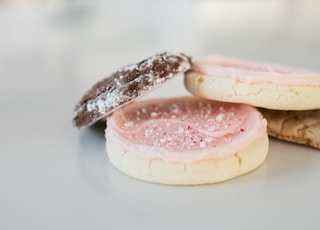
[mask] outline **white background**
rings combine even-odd
[[[320,71],[320,2],[308,0],[287,1],[283,0],[259,1],[149,1],[145,0],[131,1],[0,1],[0,159],[0,229],[205,229],[319,229],[320,151],[314,149],[271,139],[269,156],[263,165],[251,173],[227,182],[214,185],[181,187],[152,184],[132,179],[122,174],[110,165],[105,152],[103,127],[97,126],[80,130],[75,129],[71,122],[74,106],[88,88],[107,74],[122,66],[139,61],[160,51],[181,51],[196,58],[211,54],[217,54],[297,66]],[[158,89],[146,97],[167,97],[185,95],[182,76],[177,76],[174,80]]]

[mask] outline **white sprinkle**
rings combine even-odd
[[[222,120],[224,116],[225,115],[221,113],[216,116],[216,121],[222,121]]]
[[[160,143],[164,143],[165,141],[165,139],[160,139]]]
[[[142,113],[146,113],[147,112],[146,108],[142,108],[141,111]]]
[[[166,126],[169,127],[170,125],[169,121],[168,123],[167,121]]]
[[[135,124],[131,121],[127,122],[123,125],[126,127],[131,127]]]
[[[205,148],[206,146],[206,142],[201,141],[200,144],[200,148]]]
[[[213,141],[214,139],[211,137],[207,137],[206,139],[205,137],[205,142],[209,143]]]
[[[183,133],[184,132],[184,128],[183,127],[179,127],[178,129],[178,133]]]
[[[149,136],[152,132],[153,134],[153,130],[151,129],[146,129],[145,132],[145,136]]]
[[[151,112],[150,115],[151,117],[155,117],[159,114],[156,112]]]
[[[213,126],[209,126],[208,129],[210,131],[214,131],[215,129],[215,127]]]

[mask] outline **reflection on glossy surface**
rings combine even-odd
[[[95,125],[89,128],[82,130],[81,135],[79,139],[77,154],[77,161],[80,172],[84,179],[89,185],[92,189],[101,195],[104,196],[108,191],[109,184],[107,168],[108,162],[107,155],[105,151],[105,139],[104,135],[105,123],[96,123]]]
[[[178,213],[182,216],[191,218],[194,214],[194,213],[203,212],[203,217],[207,217],[212,215],[212,207],[220,209],[224,209],[236,202],[242,199],[247,199],[250,194],[258,193],[264,189],[265,182],[263,178],[263,172],[267,168],[264,166],[255,172],[257,173],[251,173],[228,182],[213,185],[191,186],[173,186],[149,183],[131,178],[123,174],[115,168],[114,168],[109,161],[108,169],[110,184],[110,188],[112,193],[120,202],[134,210],[141,212],[148,212],[148,210],[153,210],[160,214],[164,214],[169,216]],[[250,186],[251,190],[249,192],[245,187]],[[190,207],[192,207],[192,212],[190,212]]]

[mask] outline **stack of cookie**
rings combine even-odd
[[[306,110],[320,108],[319,81],[316,74],[309,71],[273,65],[268,65],[214,56],[195,61],[183,54],[174,54],[165,52],[120,69],[96,84],[85,94],[75,108],[74,123],[77,127],[87,126],[107,117],[106,140],[107,153],[112,164],[125,174],[143,180],[159,183],[181,185],[214,183],[230,179],[252,171],[263,163],[267,155],[269,143],[267,132],[267,122],[264,116],[269,120],[268,130],[270,135],[319,147],[319,144],[313,144],[308,138],[316,133],[315,125],[303,116],[309,116],[318,112],[279,112],[274,110]],[[134,101],[177,75],[185,72],[185,86],[195,96],[134,102]],[[302,126],[298,120],[290,123],[299,125],[294,138],[290,132],[287,114],[292,114],[295,119],[301,119],[305,122]],[[267,108],[259,110],[254,107]]]
[[[185,84],[187,89],[194,95],[210,99],[223,101],[249,104],[260,108],[260,111],[268,121],[268,131],[269,135],[284,140],[306,145],[320,149],[320,121],[319,117],[320,113],[320,74],[307,70],[271,64],[260,63],[217,56],[211,56],[194,62],[191,70],[185,75]]]

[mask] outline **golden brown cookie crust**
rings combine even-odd
[[[269,110],[267,109],[259,109],[268,122],[268,134],[273,137],[295,143],[301,144],[320,149],[320,110],[292,111]]]

